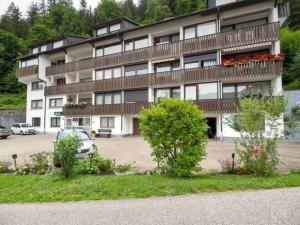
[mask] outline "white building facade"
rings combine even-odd
[[[27,84],[27,120],[41,132],[54,133],[61,129],[80,127],[89,131],[101,129],[111,129],[113,135],[128,135],[139,134],[139,112],[142,107],[151,107],[163,97],[174,97],[193,101],[204,111],[214,138],[233,137],[239,136],[225,123],[226,117],[235,114],[240,95],[251,87],[258,92],[266,94],[271,86],[275,94],[282,94],[282,64],[280,50],[279,30],[285,15],[279,13],[285,4],[277,5],[275,0],[265,0],[223,1],[210,1],[208,9],[181,16],[168,19],[149,25],[141,25],[127,18],[119,18],[94,27],[94,36],[90,39],[68,35],[30,46],[30,54],[22,58],[17,75],[19,81]]]

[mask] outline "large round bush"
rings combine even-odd
[[[186,177],[191,176],[193,171],[197,169],[199,162],[205,158],[206,154],[205,150],[207,142],[207,138],[206,134],[207,128],[207,123],[202,111],[197,106],[190,102],[177,99],[165,99],[152,108],[143,110],[140,120],[140,125],[142,134],[147,141],[151,144],[152,149],[152,155],[157,162],[161,170],[170,174],[182,177]]]

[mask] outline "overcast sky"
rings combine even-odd
[[[20,9],[22,13],[22,16],[26,16],[27,9],[31,2],[40,2],[40,0],[0,0],[0,15],[3,15],[5,12],[8,6],[11,2],[14,2]],[[92,9],[95,8],[100,0],[86,0],[88,5],[88,6],[92,6]],[[73,3],[76,8],[79,8],[79,4],[80,0],[73,0]],[[138,2],[138,0],[133,1],[136,2]]]

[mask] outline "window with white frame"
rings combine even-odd
[[[212,34],[216,33],[216,22],[214,21],[210,21],[212,22],[203,23],[187,27],[184,30],[184,39],[188,39],[198,37]]]
[[[197,86],[195,85],[188,85],[190,86],[185,86],[185,99],[188,100],[196,100],[197,98]]]
[[[109,79],[113,78],[117,78],[121,77],[121,67],[118,67],[114,68],[110,68],[98,70],[96,70],[96,80]]]
[[[100,117],[100,127],[103,128],[115,128],[115,117]]]
[[[110,26],[110,32],[113,32],[121,29],[121,25],[119,22],[118,24],[114,24]]]
[[[106,27],[98,29],[97,28],[96,35],[98,36],[108,33],[108,28]]]
[[[198,99],[217,99],[218,97],[218,85],[215,81],[214,83],[206,83],[198,84]]]
[[[59,47],[63,46],[63,40],[61,40],[53,42],[53,47],[54,49]]]
[[[53,108],[62,107],[63,105],[63,98],[52,98],[54,99],[50,99],[49,102],[49,108]]]
[[[21,65],[22,69],[24,67],[26,67],[34,65],[38,65],[38,59],[36,58],[32,58],[34,59],[30,59],[22,61]]]
[[[32,54],[34,54],[39,52],[39,47],[36,47],[32,48]]]
[[[122,52],[122,44],[117,44],[108,46],[105,47],[101,47],[96,49],[96,57],[107,55],[118,53]]]
[[[47,50],[47,45],[42,45],[41,48],[41,52],[43,52]]]
[[[144,38],[138,39],[127,41],[125,41],[125,51],[129,51],[131,50],[143,48],[148,47],[148,37]]]
[[[100,105],[117,104],[121,104],[121,93],[117,92],[119,93],[110,93],[96,94],[95,97],[95,103],[96,105]]]
[[[132,76],[139,75],[143,75],[148,73],[148,64],[144,63],[145,64],[140,64],[136,65],[128,66],[124,68],[125,74],[125,76]]]

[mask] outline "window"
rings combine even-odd
[[[39,47],[36,47],[32,48],[32,54],[34,54],[39,52]]]
[[[125,77],[126,76],[143,75],[148,73],[148,64],[144,63],[146,64],[132,65],[134,66],[128,66],[124,68],[125,73]]]
[[[119,22],[118,24],[114,24],[110,26],[110,32],[113,32],[121,29],[121,25]]]
[[[179,34],[175,33],[177,34],[172,34],[164,36],[159,37],[155,37],[154,39],[154,43],[155,45],[159,45],[163,44],[172,43],[178,41],[179,41]]]
[[[121,77],[121,68],[119,67],[115,68],[110,68],[101,70],[97,70],[96,73],[96,80],[109,79],[113,78],[117,78]]]
[[[57,98],[53,99],[50,99],[49,102],[49,107],[51,108],[62,107],[63,105],[63,98]]]
[[[139,39],[130,41],[126,41],[125,44],[125,51],[129,51],[131,50],[143,48],[148,47],[148,36],[147,38]]]
[[[121,93],[107,93],[103,94],[96,94],[95,97],[95,103],[96,105],[111,104],[121,104]]]
[[[199,94],[198,99],[217,99],[218,97],[218,84],[216,83],[204,83],[202,84],[198,84],[198,92]]]
[[[113,117],[100,117],[100,127],[103,128],[114,128],[115,126],[115,118]]]
[[[35,127],[40,127],[41,123],[41,118],[39,117],[33,117],[32,120],[32,126]]]
[[[102,35],[107,33],[108,31],[107,27],[103,27],[105,28],[101,28],[96,31],[96,34],[97,36]]]
[[[185,86],[185,99],[188,100],[196,100],[197,96],[196,91],[197,88],[196,85],[191,85],[193,86]]]
[[[188,62],[184,64],[185,69],[190,69],[199,67],[199,62],[198,61],[196,62]]]
[[[211,22],[210,22],[197,25],[197,37],[202,36],[208,35],[216,33],[216,25],[215,21]]]
[[[43,88],[43,82],[39,81],[35,81],[37,82],[32,82],[32,90],[42,90]]]
[[[186,39],[198,37],[207,35],[216,33],[216,22],[214,21],[210,22],[200,24],[185,28],[184,31],[184,39]]]
[[[117,44],[113,45],[105,47],[101,47],[96,49],[96,57],[101,56],[113,54],[117,53],[122,52],[122,45],[120,44]]]
[[[66,83],[66,78],[60,78],[56,80],[57,85],[65,85]]]
[[[171,61],[173,62],[161,63],[155,64],[155,72],[166,72],[171,71],[178,70],[180,69],[180,65],[179,61]]]
[[[215,66],[217,63],[216,59],[212,59],[208,60],[203,60],[202,63],[202,67],[206,67]]]
[[[43,52],[47,50],[47,45],[43,45],[42,47],[41,45],[41,52]]]
[[[224,85],[223,88],[223,98],[235,98],[235,86],[233,85]]]
[[[190,28],[185,28],[184,31],[184,39],[186,39],[195,38],[196,36],[196,28],[194,27],[188,27]]]
[[[181,97],[181,93],[180,88],[174,88],[176,89],[172,89],[171,92],[171,96],[174,98],[180,98]]]
[[[27,61],[22,61],[21,65],[22,69],[24,67],[35,65],[38,65],[38,59],[36,58],[32,58],[34,59],[25,60]]]
[[[170,89],[157,89],[156,91],[155,100],[157,102],[161,100],[159,99],[165,98],[169,98],[170,96]]]
[[[31,103],[31,108],[34,109],[42,109],[43,107],[43,100],[32,100]]]
[[[53,48],[57,48],[63,46],[63,40],[58,40],[60,41],[53,42]]]
[[[60,127],[60,117],[53,117],[49,118],[51,119],[50,123],[50,127]]]

